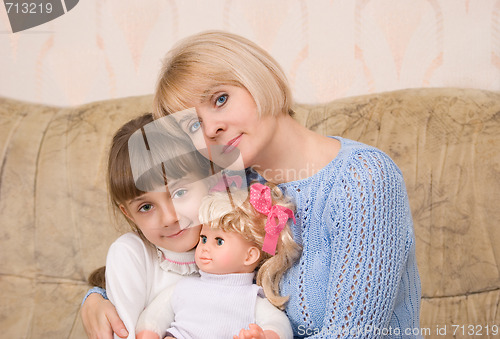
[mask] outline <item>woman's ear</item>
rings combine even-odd
[[[249,266],[257,264],[260,258],[260,251],[257,247],[253,246],[248,248],[247,256],[244,262],[245,265]]]

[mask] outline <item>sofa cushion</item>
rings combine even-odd
[[[405,178],[414,220],[418,264],[422,282],[421,326],[436,334],[438,326],[448,325],[448,335],[452,324],[467,325],[500,324],[499,302],[500,298],[500,210],[497,206],[500,197],[500,93],[469,89],[409,89],[343,99],[320,105],[296,105],[295,110],[298,121],[321,134],[342,136],[376,146],[390,155],[401,169]],[[81,300],[87,289],[86,278],[92,270],[104,264],[108,246],[119,234],[128,230],[127,225],[121,218],[115,220],[108,207],[105,180],[107,150],[113,134],[124,122],[151,109],[152,96],[141,96],[92,103],[72,108],[57,108],[0,98],[0,142],[1,158],[0,181],[0,261],[0,327],[7,338],[85,338],[78,312]]]

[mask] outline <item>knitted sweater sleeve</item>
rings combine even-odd
[[[333,223],[329,229],[333,249],[330,263],[328,287],[324,320],[320,331],[309,338],[361,337],[366,338],[376,338],[381,336],[388,328],[394,307],[400,279],[405,267],[412,236],[412,220],[404,182],[400,171],[390,158],[378,150],[363,150],[354,155],[341,173],[340,188],[330,193],[327,211],[326,221]]]

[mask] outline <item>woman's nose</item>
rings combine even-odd
[[[216,119],[212,117],[208,118],[204,118],[202,121],[202,128],[205,135],[210,139],[214,139],[217,137],[226,130],[226,125],[224,121],[220,119]]]

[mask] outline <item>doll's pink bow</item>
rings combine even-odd
[[[258,183],[251,185],[250,192],[250,202],[257,211],[268,216],[265,227],[266,232],[263,244],[262,250],[272,255],[275,255],[278,240],[280,232],[284,229],[289,218],[292,218],[295,223],[295,218],[292,210],[286,207],[278,205],[272,205],[272,201],[270,189],[269,187]],[[278,221],[276,224],[276,218]]]

